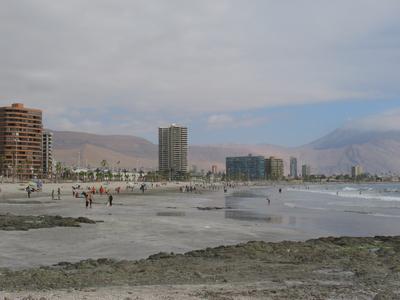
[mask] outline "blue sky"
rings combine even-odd
[[[199,121],[196,121],[190,124],[191,139],[193,143],[197,144],[210,143],[238,143],[261,144],[265,143],[270,144],[286,146],[299,146],[312,141],[338,128],[351,124],[355,121],[395,110],[400,109],[400,100],[375,101],[372,100],[368,101],[346,101],[278,107],[268,108],[251,111],[241,112],[232,114],[234,119],[248,118],[253,119],[261,119],[259,123],[236,127],[230,123],[219,126],[208,126],[206,116]]]
[[[291,146],[305,144],[338,127],[351,124],[360,128],[400,129],[400,0],[319,0],[282,1],[278,0],[135,0],[73,0],[65,1],[43,0],[0,1],[0,105],[7,105],[16,101],[44,110],[46,127],[57,130],[82,131],[105,134],[126,134],[142,136],[156,142],[157,127],[175,122],[187,125],[190,129],[192,143],[199,144],[223,143],[267,143]]]

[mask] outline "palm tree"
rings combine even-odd
[[[96,181],[102,181],[104,176],[103,177],[103,173],[98,167],[95,171],[96,177]]]
[[[63,168],[62,164],[60,163],[62,162],[57,162],[56,165],[56,182],[58,182],[59,178],[60,174],[61,175]]]
[[[83,181],[84,183],[86,181],[86,177],[87,173],[84,171],[80,171],[79,174],[79,180]]]
[[[108,166],[108,164],[107,160],[103,159],[100,163],[101,167],[104,169]]]
[[[87,174],[87,177],[89,181],[94,181],[94,172],[91,170],[89,170]]]

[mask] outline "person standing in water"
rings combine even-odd
[[[61,190],[59,186],[57,190],[57,195],[59,201],[61,198]]]
[[[54,198],[55,194],[54,190],[53,188],[51,194],[52,200],[55,200],[55,196]]]

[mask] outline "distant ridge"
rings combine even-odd
[[[400,131],[367,131],[356,129],[344,129],[340,128],[335,130],[329,134],[311,143],[310,146],[316,149],[322,149],[337,148],[344,147],[350,145],[360,145],[379,141],[383,140],[387,140],[400,141]]]
[[[377,174],[391,172],[400,173],[400,131],[366,131],[340,128],[309,144],[300,147],[290,148],[271,145],[248,145],[234,144],[212,145],[189,145],[189,166],[195,165],[200,169],[209,170],[214,163],[220,170],[224,170],[226,156],[232,156],[252,154],[268,156],[272,155],[284,158],[285,162],[285,172],[288,172],[288,161],[290,156],[298,157],[299,167],[303,163],[309,163],[314,173],[334,174],[350,172],[351,165],[360,164],[368,172]],[[79,157],[81,166],[88,165],[95,167],[100,165],[101,160],[107,160],[110,166],[132,168],[156,169],[158,164],[158,146],[143,138],[129,135],[101,135],[81,132],[59,131],[53,131],[55,144],[55,159],[64,162],[69,165],[77,166]]]

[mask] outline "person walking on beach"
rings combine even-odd
[[[266,199],[268,203],[269,206],[270,204],[270,198],[268,196]]]
[[[59,200],[61,200],[61,191],[60,187],[58,187],[57,192],[58,201]]]
[[[92,199],[92,194],[90,193],[88,197],[89,203],[89,207],[92,208],[93,198]]]
[[[85,203],[86,210],[87,209],[89,205],[89,201],[88,197],[89,199],[89,194],[85,192],[84,191]]]
[[[113,197],[111,193],[109,193],[108,200],[108,206],[112,207],[110,206],[112,206]]]
[[[52,200],[55,200],[55,196],[54,198],[55,194],[54,190],[53,188],[51,194]]]
[[[31,190],[29,186],[26,188],[26,189],[28,197],[29,199],[31,195]]]

